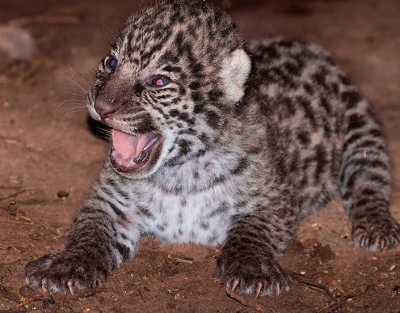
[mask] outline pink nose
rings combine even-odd
[[[119,106],[111,106],[108,104],[102,101],[96,101],[95,108],[96,111],[99,115],[102,121],[104,122],[106,118],[110,118],[113,113],[117,111],[118,107]]]
[[[106,118],[110,118],[113,113],[118,110],[118,107],[114,107],[98,105],[96,104],[95,108],[96,108],[97,113],[99,113],[101,121],[104,122]]]

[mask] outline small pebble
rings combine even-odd
[[[61,191],[58,191],[57,195],[60,199],[64,199],[68,197],[69,196],[69,192],[64,190],[59,190]]]
[[[14,216],[18,215],[17,214],[18,207],[16,202],[14,201],[10,201],[8,207],[7,206],[7,211],[10,215]]]

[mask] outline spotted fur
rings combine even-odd
[[[88,199],[82,206],[73,224],[65,250],[55,255],[47,255],[28,264],[26,268],[27,281],[32,286],[53,292],[72,290],[97,286],[104,281],[108,273],[135,254],[141,234],[150,233],[167,242],[223,245],[217,263],[218,273],[229,287],[249,293],[273,294],[289,286],[290,279],[277,261],[295,235],[299,220],[325,206],[338,191],[352,223],[352,237],[357,246],[373,250],[396,247],[399,242],[399,226],[389,213],[390,169],[386,147],[379,125],[372,114],[370,105],[324,50],[317,46],[278,38],[244,42],[231,18],[205,1],[178,1],[164,2],[145,9],[130,18],[106,57],[100,64],[94,85],[88,95],[88,108],[91,116],[124,133],[135,135],[157,133],[163,138],[144,171],[129,172],[119,169],[107,158],[102,172]],[[156,87],[148,82],[159,76],[168,77],[166,86]]]

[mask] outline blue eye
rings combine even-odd
[[[167,77],[163,76],[155,76],[151,81],[151,85],[155,87],[161,87],[165,86],[170,83],[171,80]]]
[[[118,60],[114,57],[107,57],[105,60],[105,65],[107,68],[111,70],[115,70],[118,64]]]

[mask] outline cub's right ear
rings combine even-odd
[[[249,55],[242,49],[237,49],[230,54],[222,63],[221,70],[219,75],[222,81],[223,87],[227,100],[232,103],[236,103],[241,100],[244,95],[245,90],[245,84],[250,73],[251,69],[251,61]]]

